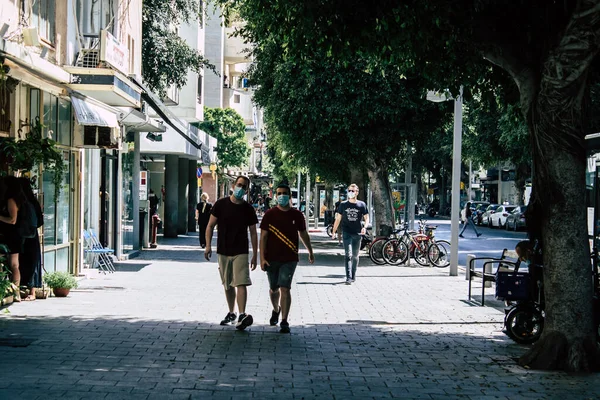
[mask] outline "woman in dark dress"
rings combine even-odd
[[[206,238],[205,234],[209,219],[210,219],[210,213],[212,208],[212,204],[208,202],[209,196],[207,193],[202,193],[200,203],[197,204],[196,211],[196,219],[198,224],[199,230],[199,239],[201,248],[206,248]]]
[[[18,178],[10,176],[4,178],[5,191],[2,199],[0,199],[0,242],[6,245],[9,250],[9,262],[12,278],[12,282],[19,287],[21,279],[19,267],[19,255],[22,251],[23,241],[17,232],[16,224],[19,209],[26,201]],[[20,302],[21,300],[18,290],[14,297],[15,301]]]
[[[35,236],[31,238],[25,238],[23,244],[23,251],[19,256],[19,267],[21,275],[21,282],[27,286],[29,290],[29,294],[24,301],[31,301],[35,300],[35,288],[42,288],[42,269],[40,240],[38,231],[36,231]],[[43,225],[43,213],[40,205],[32,189],[29,179],[25,178],[19,178],[25,198],[33,205],[36,215],[38,228]]]

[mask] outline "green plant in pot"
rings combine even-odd
[[[44,275],[43,280],[49,287],[53,289],[53,292],[56,297],[65,297],[70,293],[70,289],[77,288],[78,284],[77,280],[73,276],[66,272],[52,272]]]

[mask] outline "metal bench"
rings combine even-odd
[[[467,271],[469,284],[468,297],[469,301],[471,300],[472,286],[473,277],[482,278],[482,289],[481,306],[484,306],[485,298],[485,282],[491,282],[496,283],[497,277],[497,273],[499,270],[508,271],[513,271],[518,270],[520,263],[518,256],[514,250],[504,249],[500,257],[499,258],[481,257],[476,257],[469,260],[468,270]],[[479,271],[475,270],[475,261],[479,260],[484,260],[483,270]],[[494,270],[493,269],[494,264],[496,266],[496,270],[492,273],[486,271]]]

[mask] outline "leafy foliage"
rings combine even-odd
[[[76,279],[72,275],[67,272],[57,271],[44,274],[43,279],[46,284],[51,288],[59,288],[70,289],[78,287],[78,283]]]
[[[221,170],[224,168],[242,166],[248,158],[250,154],[250,149],[247,143],[245,133],[245,125],[243,119],[235,110],[229,108],[225,109],[204,107],[204,121],[195,125],[217,139],[217,146],[216,151],[218,155],[217,166]]]
[[[13,138],[8,138],[0,137],[0,160],[13,171],[27,172],[32,171],[39,165],[43,165],[45,170],[52,174],[52,181],[55,187],[57,196],[60,191],[66,167],[63,158],[63,152],[56,147],[56,142],[51,139],[42,137],[42,130],[43,126],[36,117],[35,122],[29,125],[30,129],[26,134],[24,140],[16,140]]]
[[[190,47],[177,33],[176,29],[179,24],[192,22],[201,17],[200,5],[197,0],[177,0],[173,1],[155,0],[144,0],[142,15],[142,31],[143,36],[142,47],[142,72],[145,80],[150,88],[158,92],[161,96],[165,96],[167,89],[173,86],[180,88],[186,84],[188,71],[191,70],[199,74],[206,68],[215,71],[215,67],[196,50]]]

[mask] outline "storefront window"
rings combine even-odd
[[[56,135],[52,138],[62,145],[69,146],[71,145],[71,127],[72,119],[71,108],[71,104],[69,101],[62,99],[58,99],[58,119]]]
[[[122,244],[122,249],[125,254],[133,250],[133,215],[134,217],[132,190],[133,179],[132,175],[133,169],[133,165],[134,151],[133,144],[127,148],[128,151],[122,154],[122,189],[123,193],[122,216],[121,220],[122,224],[121,230],[123,243]]]
[[[44,206],[44,245],[51,246],[69,243],[70,235],[70,172],[70,167],[69,152],[64,152],[66,169],[58,198],[55,197],[55,189],[52,180],[54,174],[48,171],[44,171],[43,178]]]
[[[48,135],[54,140],[56,140],[57,118],[57,97],[48,93],[44,93],[43,98],[43,117],[42,121],[44,128],[44,134]]]

